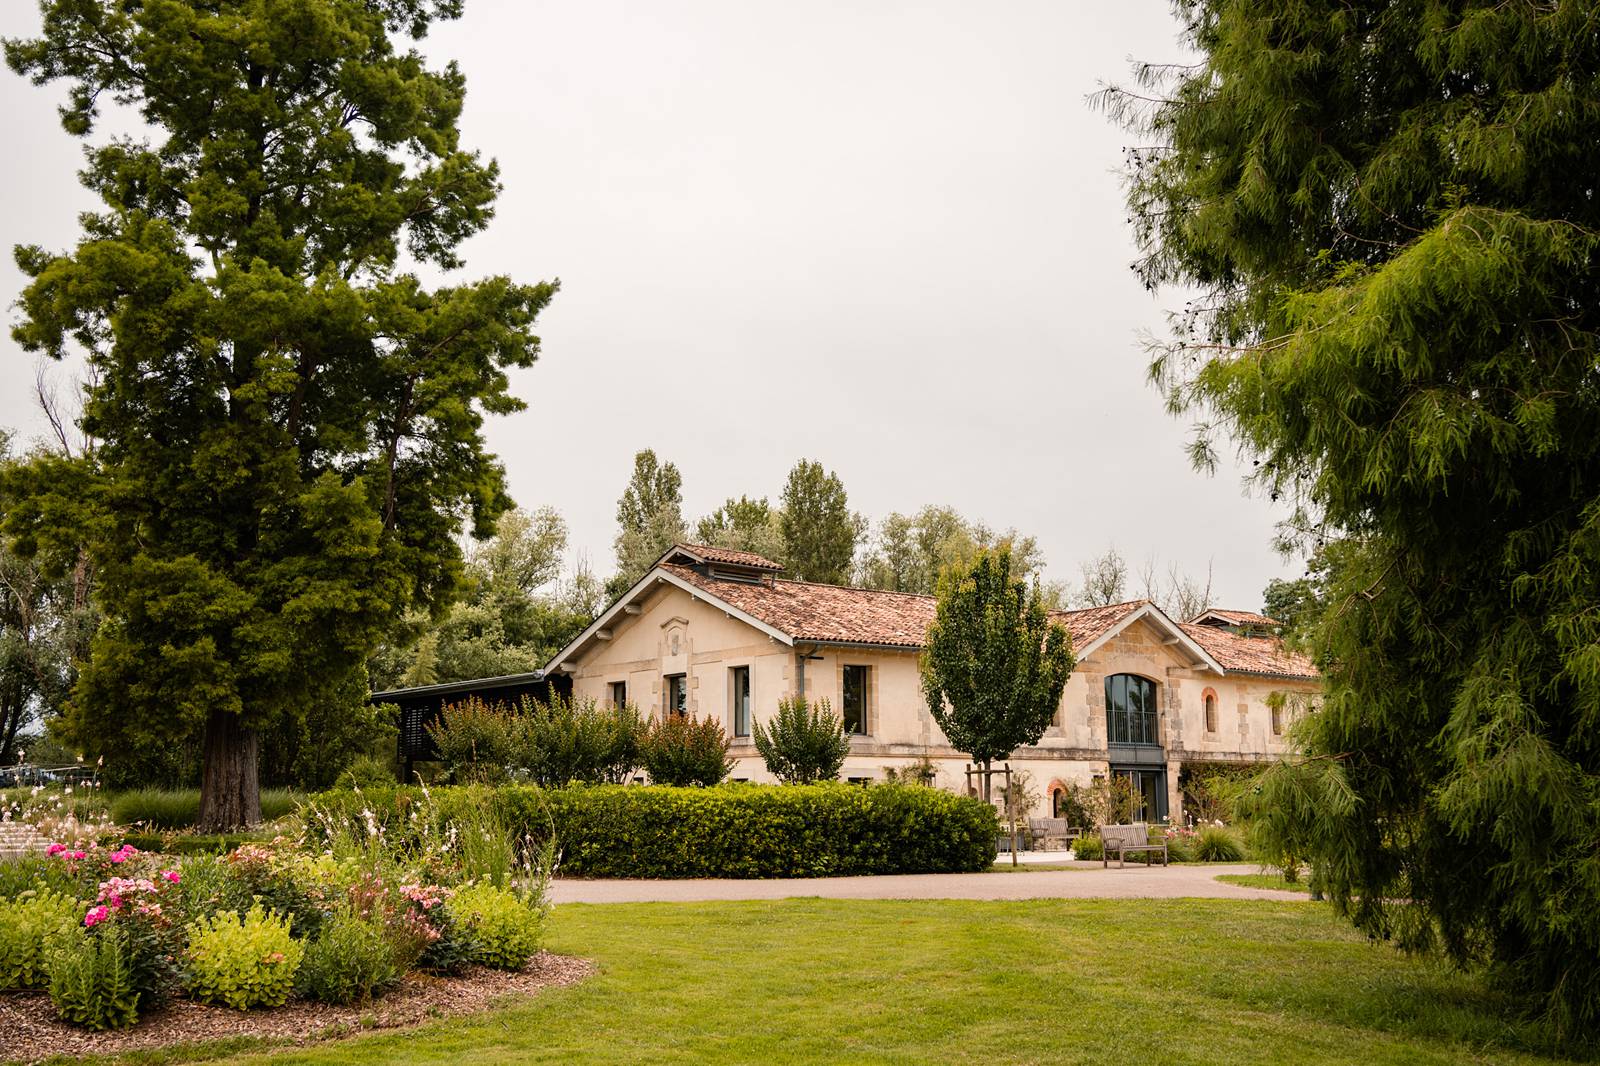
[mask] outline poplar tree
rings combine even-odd
[[[1007,758],[1017,747],[1037,743],[1054,717],[1075,662],[1066,627],[1050,620],[1037,579],[1031,585],[1013,575],[1010,549],[1003,547],[995,551],[983,551],[968,568],[946,570],[939,582],[935,619],[930,626],[920,666],[922,687],[931,714],[953,746],[987,771],[994,760]],[[989,798],[989,776],[984,775],[984,798]]]
[[[780,523],[784,546],[784,560],[792,577],[799,580],[842,585],[850,581],[856,549],[865,531],[865,518],[850,511],[847,495],[839,475],[828,471],[818,462],[801,459],[790,471],[783,491]]]
[[[260,735],[345,684],[403,609],[452,595],[462,570],[456,536],[467,519],[484,536],[509,504],[502,465],[483,446],[482,418],[522,407],[508,390],[506,367],[531,365],[538,350],[530,326],[555,289],[501,278],[433,286],[400,263],[441,271],[461,267],[457,246],[488,224],[499,185],[496,166],[459,145],[464,79],[454,64],[432,69],[409,42],[462,10],[457,0],[45,0],[40,36],[4,42],[9,67],[39,84],[65,82],[64,129],[88,142],[81,180],[102,202],[68,252],[19,247],[15,259],[29,279],[14,336],[25,349],[58,358],[76,346],[90,365],[82,428],[100,443],[91,462],[53,458],[8,477],[7,529],[25,553],[45,549],[68,521],[100,567],[99,602],[106,615],[77,682],[66,724],[90,757],[203,738],[201,824],[213,829],[258,822]],[[139,136],[94,138],[101,107],[110,103],[143,121]]]
[[[1294,506],[1289,543],[1339,545],[1322,608],[1307,629],[1326,676],[1326,692],[1297,735],[1307,758],[1268,772],[1250,805],[1278,853],[1310,857],[1327,896],[1367,932],[1478,962],[1543,1008],[1562,1035],[1580,1035],[1600,1023],[1600,299],[1600,8],[1588,2],[1182,0],[1174,5],[1197,64],[1137,68],[1138,86],[1103,99],[1138,135],[1128,171],[1132,221],[1145,253],[1135,267],[1146,284],[1199,290],[1151,367],[1174,408],[1197,417],[1196,459],[1209,464],[1216,437],[1229,435],[1255,458],[1257,485]]]

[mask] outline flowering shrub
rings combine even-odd
[[[37,987],[46,980],[61,1017],[80,1025],[102,1029],[129,1025],[165,996],[186,988],[188,996],[241,1009],[280,1005],[295,993],[334,1003],[359,1002],[381,993],[416,967],[450,971],[474,961],[519,968],[538,947],[546,881],[553,867],[553,845],[510,832],[496,808],[460,806],[448,814],[420,804],[411,810],[414,830],[394,831],[371,810],[316,838],[317,852],[289,839],[247,842],[227,855],[194,855],[175,862],[126,842],[110,847],[89,839],[60,839],[44,852],[0,863],[0,988]],[[457,912],[457,891],[473,885],[473,892]]]
[[[242,918],[234,911],[223,911],[209,918],[200,918],[189,926],[188,949],[191,994],[199,999],[243,1010],[259,1006],[276,1006],[285,1003],[294,989],[296,971],[304,955],[304,946],[290,936],[290,919],[265,912],[257,903]]]
[[[42,893],[30,892],[19,898],[0,902],[0,990],[44,987],[47,983],[46,946],[75,932],[81,910],[77,901],[67,896],[46,891]]]

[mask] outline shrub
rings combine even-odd
[[[521,970],[539,949],[544,915],[543,907],[530,904],[513,891],[485,884],[480,884],[461,889],[447,905],[452,916],[472,943],[471,961],[502,970]]]
[[[1082,860],[1102,860],[1104,852],[1101,838],[1095,834],[1085,834],[1080,836],[1073,841],[1073,850],[1076,858]]]
[[[78,928],[83,908],[76,900],[64,895],[47,891],[0,903],[0,991],[21,988],[41,988],[48,984],[47,958],[50,947],[56,942],[74,934]]]
[[[459,782],[495,783],[506,779],[516,740],[514,718],[503,705],[492,705],[474,696],[459,703],[444,706],[437,721],[427,727],[441,761],[448,767],[452,780]]]
[[[363,755],[352,762],[338,775],[336,788],[382,788],[394,785],[397,779],[394,767],[390,761],[375,758],[369,755]]]
[[[1201,827],[1193,850],[1194,860],[1202,862],[1238,862],[1245,858],[1244,847],[1235,833],[1225,827],[1211,825]]]
[[[758,722],[753,727],[753,741],[769,772],[785,784],[805,784],[836,779],[849,751],[849,741],[844,732],[842,719],[832,711],[828,699],[810,705],[803,695],[793,695],[780,700],[777,713],[765,726]]]
[[[165,790],[152,788],[120,792],[108,799],[108,809],[113,821],[122,826],[142,825],[152,829],[186,829],[198,823],[200,794],[198,789]],[[272,821],[291,813],[305,798],[302,794],[282,789],[265,789],[260,794],[263,820]]]
[[[645,736],[641,754],[652,783],[660,785],[685,786],[711,786],[720,783],[727,775],[733,764],[727,756],[730,742],[720,723],[710,718],[697,720],[686,716],[670,715],[663,719],[652,723]]]
[[[284,841],[269,844],[253,843],[242,845],[222,858],[220,865],[224,874],[215,908],[243,912],[256,904],[289,920],[290,927],[302,937],[314,937],[328,913],[343,899],[351,875],[326,856],[312,855]]]
[[[48,956],[50,997],[60,1017],[66,1021],[95,1031],[132,1026],[137,1020],[140,995],[135,979],[124,932],[112,925],[93,935],[79,931],[56,942]]]
[[[191,993],[195,998],[243,1010],[258,1006],[281,1006],[293,991],[296,971],[304,954],[304,946],[290,936],[290,919],[263,911],[258,903],[241,919],[236,911],[224,911],[190,924],[188,948]]]
[[[517,839],[547,842],[553,830],[564,871],[580,877],[790,877],[985,870],[994,860],[999,825],[994,808],[980,800],[922,787],[883,784],[862,788],[830,783],[805,786],[732,785],[713,788],[598,786],[543,790],[527,786],[433,789],[399,788],[383,793],[328,793],[318,797],[308,824],[321,834],[336,832],[338,823],[360,825],[369,809],[393,847],[414,846],[412,835],[436,820],[453,820],[460,812],[493,810]],[[427,806],[436,813],[412,822],[412,814]]]
[[[364,1003],[397,981],[402,974],[383,925],[343,910],[326,922],[320,934],[307,945],[296,978],[296,987],[300,994],[317,1001],[337,1005]]]
[[[623,783],[629,779],[641,764],[647,724],[633,705],[601,708],[593,698],[565,699],[558,696],[546,703],[525,699],[518,720],[520,727],[517,758],[533,783],[554,788],[574,782],[597,783]]]

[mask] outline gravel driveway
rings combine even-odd
[[[1101,867],[1095,863],[1068,870],[1031,870],[961,874],[935,874],[753,880],[711,879],[673,880],[558,880],[551,885],[551,900],[556,903],[606,903],[764,900],[803,897],[851,899],[940,899],[1007,900],[1046,898],[1199,898],[1309,900],[1306,894],[1238,886],[1214,880],[1218,873],[1255,873],[1258,867],[1246,864]]]

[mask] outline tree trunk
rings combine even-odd
[[[982,771],[982,798],[986,803],[991,802],[991,760],[983,759],[980,764]]]
[[[260,822],[259,761],[259,735],[256,730],[242,728],[237,714],[214,710],[207,723],[204,745],[199,828],[205,832],[221,832],[254,826]]]

